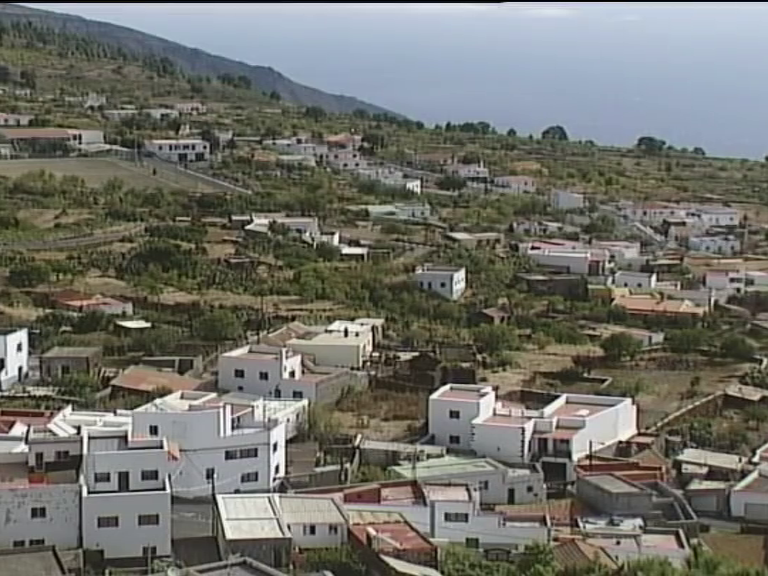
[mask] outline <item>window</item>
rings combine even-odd
[[[280,465],[279,463],[275,465],[274,474],[275,476],[279,476],[280,472]]]
[[[259,380],[262,381],[268,381],[269,379],[269,373],[264,371],[260,371],[259,374]]]
[[[282,397],[282,393],[280,389],[278,388],[277,387],[274,391],[274,398],[279,399]]]
[[[209,481],[213,480],[215,477],[215,468],[211,467],[207,468],[206,467],[205,478],[208,482]]]
[[[529,485],[528,487],[527,485],[527,493],[532,493],[534,489],[534,487]]]
[[[458,410],[449,410],[449,419],[456,420],[460,419],[460,411]]]
[[[12,545],[14,549],[15,548],[21,548],[25,546],[25,541],[23,540],[14,540]]]
[[[440,285],[441,288],[446,288],[446,284],[445,282],[441,282]]]
[[[225,460],[234,460],[238,459],[238,451],[235,449],[225,450]]]
[[[239,379],[244,379],[245,377],[245,370],[241,369],[235,369],[234,372],[234,378]]]
[[[17,353],[22,353],[23,351],[23,343],[19,342],[17,345],[16,350]]]
[[[316,533],[316,526],[312,524],[308,524],[310,525],[304,525],[303,528],[303,535],[306,536],[314,536]]]
[[[253,483],[258,482],[258,472],[248,472],[242,474],[240,479],[241,483]]]
[[[146,557],[150,558],[158,556],[157,555],[157,550],[156,546],[145,546],[143,547],[142,548],[142,557]]]
[[[141,481],[157,481],[159,478],[159,474],[158,470],[141,470]]]
[[[296,379],[296,371],[294,370],[290,370],[289,374],[289,378],[292,379]]]
[[[449,444],[455,445],[460,444],[460,436],[456,435],[450,435],[449,438]]]
[[[58,461],[64,461],[69,459],[70,457],[70,452],[67,450],[62,450],[60,451],[55,451],[55,460]]]
[[[119,516],[101,516],[97,518],[97,528],[115,528],[119,527]]]
[[[45,507],[31,507],[31,519],[43,519],[47,517],[47,511]]]
[[[447,523],[468,523],[469,519],[468,513],[452,512],[444,512],[444,521]]]
[[[155,526],[159,525],[159,518],[160,520],[159,514],[139,514],[137,518],[138,526]]]
[[[301,391],[293,391],[292,395],[293,399],[302,399],[303,397],[303,392]]]
[[[277,453],[278,449],[278,442],[274,442],[272,446],[272,454]]]
[[[149,428],[149,435],[153,437],[157,437],[159,434],[159,429],[157,425],[150,425]]]
[[[237,386],[237,391],[241,392],[245,389],[244,388],[243,386]]]
[[[111,476],[110,472],[95,472],[94,475],[94,483],[109,483],[111,480]]]
[[[479,539],[475,537],[467,537],[465,540],[465,546],[466,548],[475,549],[479,549]]]
[[[44,546],[45,544],[45,539],[30,539],[29,541],[29,545],[30,547],[35,546]]]
[[[485,480],[484,480],[480,482],[480,486],[481,490],[488,490],[489,488],[489,481]]]
[[[250,448],[240,449],[239,454],[239,459],[254,458],[258,458],[258,448],[256,447]]]

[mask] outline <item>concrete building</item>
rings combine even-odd
[[[233,494],[229,495],[217,495],[216,500],[218,527],[217,536],[221,549],[229,553],[238,553],[249,556],[274,567],[286,566],[292,549],[336,548],[346,544],[348,535],[346,514],[341,506],[332,497],[291,494],[261,494],[243,495]]]
[[[690,250],[726,256],[734,256],[741,253],[742,248],[741,241],[738,237],[731,235],[722,235],[718,236],[692,236],[688,238],[688,246]]]
[[[396,203],[394,204],[370,205],[363,206],[363,208],[371,219],[384,219],[410,221],[415,220],[423,221],[432,218],[433,212],[431,206],[425,203]]]
[[[47,380],[57,380],[75,374],[82,374],[92,376],[97,376],[101,368],[102,352],[101,347],[61,347],[57,346],[44,353],[40,358],[40,377]]]
[[[419,573],[423,575],[423,567],[438,567],[438,547],[424,536],[399,513],[383,512],[349,512],[349,536],[350,544],[366,565],[370,567],[373,573],[387,576],[397,574],[388,568],[381,558],[382,555],[418,565]]]
[[[0,113],[0,126],[13,127],[27,127],[34,118],[34,115],[7,113]]]
[[[414,273],[414,279],[422,289],[434,292],[447,299],[455,301],[461,298],[467,288],[466,268],[460,267],[427,264],[417,267]]]
[[[529,246],[523,246],[523,253],[540,267],[550,271],[571,274],[578,274],[588,276],[601,276],[607,274],[612,268],[607,251],[600,249],[564,249],[541,247],[540,242]]]
[[[373,333],[370,327],[362,327],[353,330],[349,329],[342,332],[325,332],[303,335],[290,340],[285,344],[290,348],[312,358],[317,365],[356,369],[360,369],[365,366],[373,350]]]
[[[179,102],[174,104],[174,109],[181,114],[197,115],[201,115],[207,113],[207,109],[206,105],[200,102]]]
[[[321,240],[322,235],[318,218],[314,217],[301,217],[289,216],[282,214],[252,214],[250,223],[243,228],[245,231],[257,234],[262,234],[271,235],[275,227],[282,227],[309,243],[314,244]]]
[[[18,329],[0,329],[0,390],[6,390],[14,384],[23,382],[27,378],[29,371],[29,339],[27,327]]]
[[[223,493],[272,490],[286,473],[285,452],[287,422],[265,411],[257,412],[257,404],[245,408],[226,403],[214,393],[196,392],[179,392],[153,401],[131,412],[133,435],[146,438],[164,438],[178,446],[182,457],[178,468],[173,471],[173,495],[191,498],[208,496],[213,482],[216,492]]]
[[[488,169],[481,160],[479,163],[469,164],[454,163],[447,166],[445,169],[448,174],[468,180],[488,180],[490,176],[490,173]]]
[[[109,315],[122,316],[133,316],[134,312],[133,304],[131,301],[99,295],[89,295],[71,290],[66,290],[55,294],[52,298],[52,303],[58,308],[74,313],[99,312]]]
[[[366,168],[367,164],[367,160],[363,157],[357,148],[337,148],[333,149],[329,149],[325,159],[325,164],[330,167],[340,170],[357,170]]]
[[[654,271],[650,273],[640,272],[618,271],[614,276],[613,283],[616,287],[625,288],[635,288],[652,289],[656,287],[657,281],[657,275]]]
[[[623,216],[629,220],[652,225],[662,225],[665,220],[674,220],[685,219],[688,214],[688,209],[677,204],[662,202],[651,202],[638,204],[628,203],[620,207],[619,211]]]
[[[314,489],[301,492],[306,493],[332,495],[341,502],[349,515],[388,512],[402,515],[410,524],[430,539],[440,539],[478,549],[498,548],[508,550],[522,550],[525,546],[535,542],[548,543],[551,537],[551,525],[547,516],[485,512],[480,509],[480,497],[475,487],[457,484],[451,485],[410,481],[395,481],[363,485],[348,485],[340,487]]]
[[[389,468],[390,473],[399,478],[428,482],[469,484],[477,487],[482,505],[507,504],[526,504],[546,500],[546,492],[543,473],[537,464],[511,466],[507,466],[489,458],[472,458],[449,456],[426,460],[410,462],[402,462],[398,465]]]
[[[557,210],[568,211],[581,209],[585,207],[585,198],[583,194],[564,190],[555,190],[550,195],[550,201],[553,208]]]
[[[493,182],[494,186],[508,190],[511,194],[531,193],[536,191],[536,181],[533,177],[521,175],[517,176],[510,175],[508,176],[498,176],[493,178]]]
[[[101,552],[106,560],[166,557],[171,555],[171,492],[168,475],[178,454],[165,438],[133,437],[129,430],[86,429],[83,433],[82,520],[82,544],[85,549]]]
[[[105,110],[101,113],[106,120],[114,122],[120,122],[125,119],[130,118],[136,116],[139,112],[137,109],[134,108],[130,109],[115,109]]]
[[[730,513],[732,517],[742,519],[747,522],[756,522],[763,523],[768,522],[768,467],[760,465],[732,488],[730,495]]]
[[[209,143],[201,139],[157,139],[144,141],[144,151],[149,154],[170,162],[182,164],[197,162],[207,162],[210,158],[210,147]]]
[[[724,206],[698,206],[692,210],[690,215],[699,220],[706,228],[723,226],[728,227],[734,227],[739,226],[741,219],[741,215],[738,209]]]
[[[447,384],[429,396],[428,427],[436,443],[456,449],[470,450],[480,455],[511,463],[540,462],[548,481],[555,479],[569,481],[574,478],[573,464],[597,447],[628,439],[637,433],[637,407],[631,398],[566,394],[560,395],[543,407],[535,408],[519,403],[497,400],[494,390],[488,386]]]

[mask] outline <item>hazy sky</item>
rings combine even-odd
[[[768,5],[764,3],[620,3],[377,4],[221,3],[212,4],[156,3],[65,3],[29,5],[117,23],[246,62],[272,66],[297,81],[332,92],[350,94],[430,123],[466,120],[488,120],[502,130],[512,125],[520,132],[538,132],[549,124],[562,123],[573,137],[629,145],[640,135],[652,134],[680,146],[702,145],[710,153],[763,157],[768,151],[768,79],[764,64],[768,48]]]

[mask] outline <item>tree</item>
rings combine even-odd
[[[636,148],[640,151],[646,154],[661,154],[665,149],[667,144],[666,141],[650,136],[643,136],[638,138],[636,145]]]
[[[276,90],[272,90],[269,94],[269,96],[268,96],[270,100],[275,102],[279,102],[283,99],[282,98],[281,94],[277,91]]]
[[[485,324],[478,327],[474,330],[473,338],[475,343],[481,351],[491,355],[494,355],[504,351],[517,349],[519,345],[516,329],[508,325],[493,325]]]
[[[724,357],[744,361],[748,361],[752,360],[756,353],[756,348],[749,340],[742,336],[738,335],[731,335],[724,339],[720,345],[720,354]]]
[[[458,176],[449,175],[445,175],[440,178],[435,183],[438,188],[442,190],[453,191],[457,192],[463,190],[466,186],[466,180]]]
[[[759,424],[767,420],[768,418],[768,409],[760,404],[755,403],[744,408],[743,415],[744,419],[748,424],[750,423],[754,424],[756,428],[759,428]]]
[[[77,317],[72,326],[73,333],[83,334],[102,331],[109,327],[110,323],[108,316],[102,312],[97,310],[92,310],[84,313]]]
[[[690,329],[670,330],[667,334],[665,341],[666,348],[671,352],[678,354],[691,354],[708,345],[709,341],[709,335],[706,330],[697,328]]]
[[[29,262],[31,263],[17,265],[10,268],[8,276],[8,283],[12,286],[18,288],[29,288],[34,287],[49,281],[51,276],[51,271],[49,266],[43,262]]]
[[[235,314],[229,310],[225,309],[216,309],[203,314],[194,325],[194,332],[196,336],[205,341],[214,342],[234,340],[240,337],[243,332],[243,327]]]
[[[542,133],[540,138],[543,140],[568,141],[569,139],[568,135],[564,127],[559,125],[548,126]]]
[[[512,137],[516,137],[517,135],[517,131],[513,128],[509,128],[506,133],[507,136]]]
[[[642,349],[642,345],[640,341],[629,334],[625,332],[620,332],[612,334],[603,340],[600,345],[607,359],[611,361],[621,361],[627,358],[633,360]]]
[[[701,147],[697,147],[699,146],[693,148],[692,153],[694,155],[703,157],[707,156],[705,150]]]
[[[304,116],[313,120],[317,122],[326,118],[327,114],[325,110],[318,106],[308,106],[304,112]]]
[[[366,145],[373,152],[386,148],[387,144],[387,140],[385,134],[379,131],[375,131],[371,132],[367,132],[363,135],[362,139],[362,143]]]

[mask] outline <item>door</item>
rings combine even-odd
[[[118,491],[130,491],[129,475],[129,471],[119,471],[118,474]]]
[[[507,491],[507,504],[515,504],[515,489],[510,487]]]
[[[38,470],[42,470],[44,466],[44,453],[42,452],[36,452],[35,455],[35,469]]]

